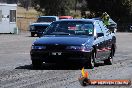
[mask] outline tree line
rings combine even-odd
[[[80,10],[81,12],[81,16],[84,17],[90,18],[91,17],[96,17],[100,16],[103,12],[107,12],[111,17],[111,18],[115,20],[116,22],[121,23],[127,22],[132,23],[132,1],[130,0],[30,0],[31,4],[37,11],[41,12],[45,15],[71,15],[70,12],[72,10]],[[84,12],[89,11],[90,13],[90,15],[88,15]],[[21,2],[24,1],[30,1],[28,0],[20,0]]]

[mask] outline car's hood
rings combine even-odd
[[[86,36],[45,36],[43,37],[42,37],[38,39],[34,42],[35,45],[39,45],[37,44],[44,45],[42,44],[46,45],[50,44],[51,45],[57,45],[55,44],[62,45],[82,45],[86,43],[92,43],[92,42],[94,38],[91,36],[90,37]]]
[[[43,22],[39,23],[33,23],[30,25],[50,25],[52,23],[50,22]]]

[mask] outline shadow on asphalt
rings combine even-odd
[[[22,69],[35,70],[81,70],[83,66],[82,65],[78,65],[64,64],[45,64],[45,63],[40,67],[33,67],[31,63],[31,65],[26,65],[17,67],[14,69]],[[95,67],[104,66],[104,64],[102,63],[98,63],[98,65],[97,63]],[[89,69],[91,68],[87,68],[85,69]]]
[[[40,67],[33,67],[32,64],[30,65],[26,65],[17,67],[14,69],[22,69],[35,70],[78,70],[82,68],[80,65],[70,65],[66,64],[68,65],[60,64],[44,64]]]

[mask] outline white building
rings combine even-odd
[[[17,9],[17,4],[4,4],[0,3],[0,33],[16,33],[17,29],[16,31],[17,27],[16,23],[17,15],[16,17]]]

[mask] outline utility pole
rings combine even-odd
[[[75,0],[75,13],[77,9],[77,0]]]

